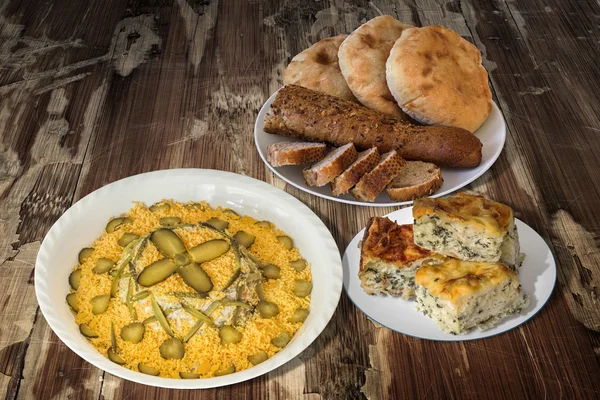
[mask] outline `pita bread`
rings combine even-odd
[[[338,55],[340,68],[348,85],[358,100],[367,107],[401,119],[405,119],[405,115],[398,106],[387,85],[385,69],[385,64],[391,49],[395,42],[401,35],[403,30],[413,26],[401,23],[390,16],[381,16],[372,19],[352,32],[340,47]]]
[[[387,61],[386,70],[387,81],[391,92],[403,111],[418,121],[427,124],[458,127],[474,132],[483,124],[491,110],[491,93],[488,83],[488,75],[481,63],[481,54],[477,48],[452,30],[438,26],[429,26],[421,28],[413,28],[405,30],[400,38],[395,44]]]
[[[323,93],[341,98],[346,100],[357,101],[348,86],[340,70],[338,62],[338,50],[340,45],[348,35],[339,35],[337,36],[324,39],[316,43],[309,48],[296,55],[285,70],[283,79],[285,85],[292,84],[300,86]]]

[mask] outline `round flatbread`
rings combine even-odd
[[[298,54],[294,57],[284,72],[284,84],[292,84],[302,86],[309,89],[348,100],[357,101],[341,73],[338,61],[338,50],[341,43],[346,39],[347,35],[340,35],[324,39]]]
[[[402,23],[390,16],[381,16],[372,19],[352,32],[340,47],[338,55],[340,68],[348,85],[358,100],[367,107],[404,120],[406,116],[398,106],[387,85],[386,79],[385,64],[391,49],[395,42],[400,36],[403,30],[413,26]]]
[[[403,111],[416,120],[426,124],[460,127],[474,132],[481,126],[491,111],[491,93],[488,82],[488,75],[481,63],[482,59],[479,50],[472,44],[453,31],[442,26],[428,26],[421,28],[412,28],[404,31],[393,47],[386,65],[387,82],[391,92]]]

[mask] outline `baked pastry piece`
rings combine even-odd
[[[386,218],[375,217],[370,219],[365,229],[364,237],[360,244],[361,250],[360,266],[358,275],[362,286],[366,293],[371,295],[388,294],[392,296],[399,296],[406,299],[414,295],[414,280],[416,270],[423,265],[429,263],[440,263],[443,257],[416,246],[413,241],[413,234],[412,225],[399,225]]]
[[[341,44],[338,53],[340,69],[349,87],[359,101],[367,107],[395,117],[401,119],[406,119],[405,115],[395,101],[386,82],[386,61],[390,54],[390,50],[404,29],[413,27],[400,22],[388,15],[373,18],[353,31]]]
[[[374,202],[378,194],[382,192],[389,183],[399,174],[405,163],[405,161],[395,149],[382,155],[379,163],[369,172],[362,176],[351,193],[357,200]]]
[[[505,205],[482,197],[459,193],[454,197],[450,197],[437,199],[425,198],[415,200],[413,208],[414,226],[414,239],[416,244],[426,249],[445,255],[465,260],[474,261],[502,262],[515,271],[520,266],[522,259],[519,252],[519,242],[517,229],[514,220],[513,210]]]
[[[298,165],[312,163],[320,160],[325,157],[326,145],[319,143],[295,142],[279,142],[268,145],[267,161],[274,167],[289,165]]]
[[[303,173],[306,184],[310,186],[323,186],[332,181],[357,159],[358,154],[353,144],[350,143],[333,150],[324,158],[309,168],[304,170]]]
[[[434,164],[417,161],[407,161],[397,177],[393,179],[386,189],[387,193],[391,200],[400,202],[403,201],[410,201],[416,198],[427,196],[434,193],[443,185],[443,180],[440,168]]]
[[[482,65],[481,53],[475,46],[450,29],[439,26],[428,26],[421,28],[407,28],[395,43],[386,62],[386,77],[389,89],[402,110],[416,120],[426,124],[451,126],[463,128],[473,132],[481,126],[491,112],[492,100],[487,71]]]
[[[439,328],[448,333],[456,335],[464,333],[473,328],[483,330],[491,328],[507,316],[518,313],[528,306],[529,299],[526,293],[521,289],[519,280],[515,273],[501,263],[473,262],[454,259],[448,259],[439,265],[421,267],[416,273],[415,281],[416,285],[416,297],[417,309],[427,316],[434,320]]]
[[[338,50],[341,43],[345,40],[348,35],[343,34],[332,37],[326,38],[314,44],[295,56],[285,70],[283,78],[284,85],[293,84],[347,100],[353,101],[357,101],[347,84],[340,70],[338,59]]]
[[[337,196],[348,193],[348,192],[359,180],[364,174],[370,171],[378,164],[380,156],[378,149],[374,147],[358,154],[357,160],[348,167],[344,172],[334,179],[334,180],[331,184],[333,195]]]

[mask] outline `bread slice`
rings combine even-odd
[[[331,185],[333,195],[337,196],[348,193],[348,192],[360,179],[364,174],[372,170],[377,164],[379,162],[380,156],[378,149],[374,147],[358,154],[357,160],[345,170],[342,174],[335,178]]]
[[[353,143],[349,143],[330,152],[326,157],[309,168],[303,171],[305,182],[310,186],[323,186],[331,182],[339,175],[350,165],[355,161],[358,155]]]
[[[413,200],[417,198],[429,196],[439,189],[443,185],[443,180],[440,169],[435,164],[418,161],[407,161],[405,165],[398,176],[391,181],[386,190],[391,200],[400,202]]]
[[[395,149],[390,152],[383,154],[379,163],[374,169],[363,176],[359,181],[351,192],[356,199],[363,201],[373,202],[379,193],[381,193],[390,182],[398,175],[405,164],[405,160],[401,157]]]
[[[321,143],[295,142],[280,142],[269,145],[268,148],[267,161],[274,167],[289,165],[298,165],[312,163],[323,159],[325,156],[326,145]]]

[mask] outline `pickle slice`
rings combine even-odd
[[[184,282],[195,290],[200,293],[206,293],[211,291],[213,287],[212,281],[208,275],[199,265],[195,263],[191,263],[183,267],[179,267],[178,272]]]
[[[294,282],[294,286],[293,293],[298,297],[305,297],[309,295],[311,293],[312,289],[312,283],[308,281],[300,279],[296,279]]]
[[[70,294],[66,296],[66,301],[73,311],[78,312],[79,310],[78,302],[76,293],[70,293]]]
[[[110,297],[110,295],[106,294],[107,295],[102,295],[96,296],[91,299],[92,308],[92,312],[94,315],[98,315],[104,313],[107,309],[109,305]]]
[[[73,290],[77,290],[79,286],[81,275],[81,270],[79,269],[75,269],[69,276],[69,284]]]
[[[281,332],[280,335],[279,335],[271,340],[271,344],[272,344],[277,347],[282,348],[286,346],[292,338],[288,332]]]
[[[239,231],[235,233],[234,238],[238,243],[246,248],[248,248],[253,244],[255,240],[255,236],[248,233],[244,231]]]
[[[140,236],[136,234],[128,232],[125,232],[118,241],[118,244],[123,247],[125,247],[133,241],[140,238]]]
[[[187,254],[183,253],[181,254],[177,254],[174,258],[175,265],[179,267],[182,266],[188,265],[191,261],[189,256]]]
[[[162,226],[169,227],[175,226],[181,222],[181,218],[174,216],[170,216],[168,217],[164,217],[159,220],[159,224]]]
[[[161,373],[159,371],[145,364],[139,362],[138,367],[139,372],[149,375],[153,376],[157,376]]]
[[[230,209],[225,209],[223,212],[223,214],[234,216],[240,217],[239,216],[239,214],[234,211]]]
[[[167,210],[171,208],[170,204],[168,203],[162,202],[158,202],[149,207],[149,209],[151,212],[155,212],[163,210]]]
[[[219,331],[219,336],[221,340],[221,345],[231,344],[235,344],[240,342],[242,338],[242,334],[236,329],[230,325],[223,325]]]
[[[282,235],[284,236],[277,236],[277,238],[283,245],[287,250],[291,250],[293,247],[293,240],[288,236]]]
[[[92,271],[97,274],[102,274],[107,272],[112,269],[115,264],[115,262],[107,258],[102,258],[98,259]]]
[[[89,258],[94,250],[93,248],[84,248],[79,252],[78,257],[79,264],[83,264],[87,258]]]
[[[105,229],[107,233],[112,233],[123,225],[132,223],[133,222],[130,218],[126,217],[117,217],[119,218],[115,218],[108,222]]]
[[[200,263],[210,261],[219,257],[227,252],[230,248],[230,244],[226,240],[222,239],[214,239],[200,244],[190,249],[189,252],[192,258],[196,263]]]
[[[171,338],[166,340],[160,345],[159,350],[161,357],[165,359],[182,359],[184,356],[184,346],[181,340],[175,338]]]
[[[263,228],[272,229],[273,225],[271,222],[267,221],[259,221],[255,223],[255,225]]]
[[[125,326],[121,330],[120,335],[123,340],[131,343],[136,344],[140,342],[143,338],[145,332],[145,328],[143,323],[135,322]]]
[[[178,373],[181,379],[196,379],[200,378],[200,375],[195,373],[182,371]]]
[[[236,372],[235,366],[232,364],[231,366],[223,370],[215,372],[214,375],[215,376],[217,377],[227,375]]]
[[[84,336],[90,338],[97,338],[100,336],[94,332],[89,326],[82,324],[80,326],[79,324],[80,333]]]
[[[177,266],[168,258],[164,258],[151,264],[144,268],[138,276],[137,282],[144,287],[149,287],[157,284],[167,279],[177,270]]]
[[[293,323],[304,322],[307,318],[309,314],[308,310],[304,308],[297,308],[292,316],[290,317],[289,322]]]
[[[266,352],[260,349],[257,353],[250,355],[247,357],[248,361],[254,365],[260,364],[268,359],[268,356]]]
[[[107,355],[110,360],[119,365],[124,365],[126,362],[126,360],[119,355],[111,348],[109,348],[107,352]]]
[[[213,227],[218,230],[223,231],[224,231],[228,228],[229,222],[216,218],[212,218],[208,220],[205,223]]]
[[[290,266],[296,270],[294,271],[301,272],[306,268],[307,264],[306,260],[302,259],[300,259],[290,262]]]
[[[280,268],[277,266],[272,264],[268,264],[263,267],[262,272],[263,276],[268,279],[279,279],[280,277]]]
[[[266,301],[260,301],[256,307],[258,311],[262,318],[271,318],[279,314],[280,311],[278,306],[274,303]]]
[[[186,248],[181,240],[172,230],[165,228],[160,228],[155,231],[151,234],[150,239],[159,251],[164,255],[169,258],[174,258],[177,254],[181,254],[186,252]]]

